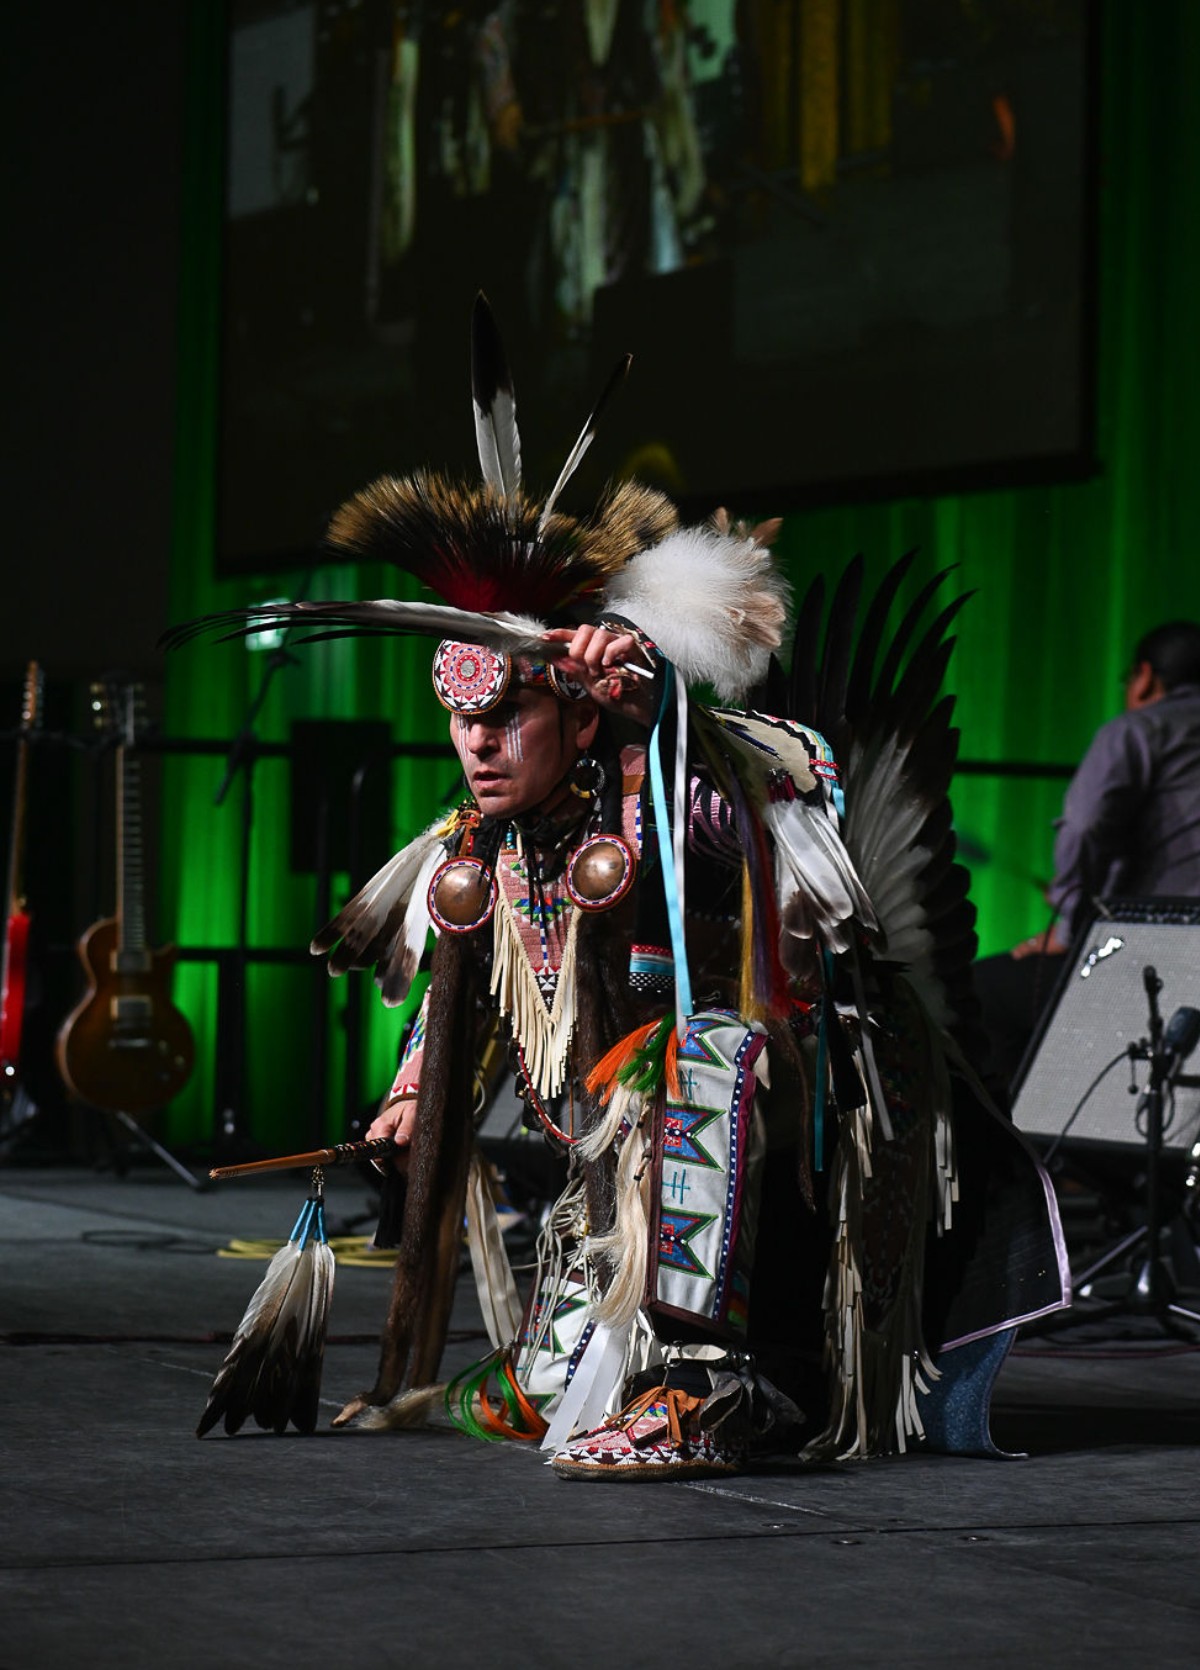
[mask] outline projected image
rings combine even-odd
[[[293,562],[315,541],[331,508],[374,473],[426,464],[471,469],[466,330],[473,293],[486,289],[502,323],[517,379],[527,480],[534,489],[553,481],[571,437],[618,356],[631,351],[635,370],[576,490],[584,498],[604,475],[635,471],[698,506],[721,499],[773,510],[879,492],[1081,471],[1089,455],[1089,45],[1083,0],[364,0],[233,0],[230,39],[221,560],[227,572]]]

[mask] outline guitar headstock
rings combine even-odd
[[[21,725],[21,729],[27,733],[41,729],[44,717],[44,675],[39,663],[31,660],[27,666],[23,695]]]
[[[90,703],[96,728],[102,736],[114,740],[123,746],[133,746],[146,733],[147,725],[144,687],[140,683],[116,674],[110,674],[90,684]]]

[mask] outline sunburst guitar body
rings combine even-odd
[[[64,1082],[77,1098],[101,1110],[139,1115],[165,1105],[185,1086],[193,1070],[195,1048],[190,1024],[170,999],[175,950],[170,947],[151,949],[147,943],[144,900],[142,823],[138,761],[131,751],[137,734],[139,693],[133,685],[114,694],[102,688],[95,693],[96,712],[107,723],[114,703],[122,710],[117,753],[118,867],[116,916],[93,923],[78,942],[78,953],[88,979],[88,990],[59,1030],[55,1055]]]
[[[130,951],[121,947],[121,923],[115,918],[96,922],[78,942],[77,952],[88,976],[89,991],[62,1026],[56,1055],[63,1080],[79,1099],[103,1110],[142,1114],[168,1103],[188,1082],[194,1063],[194,1040],[189,1023],[170,999],[174,949]]]

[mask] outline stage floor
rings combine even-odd
[[[1200,1658],[1200,1356],[1144,1322],[1019,1341],[997,1385],[993,1436],[1024,1459],[988,1461],[923,1455],[810,1470],[785,1457],[726,1481],[596,1488],[558,1479],[526,1446],[476,1443],[448,1429],[382,1436],[324,1429],[312,1437],[192,1435],[227,1340],[266,1264],[217,1254],[235,1238],[284,1239],[306,1189],[301,1173],[193,1192],[156,1164],[119,1178],[81,1169],[0,1169],[4,1276],[0,1336],[3,1375],[0,1670],[80,1665],[153,1670],[374,1667],[632,1667],[887,1666],[1193,1666]],[[339,1264],[323,1388],[329,1414],[372,1380],[390,1270]],[[368,1236],[369,1189],[353,1172],[328,1178],[332,1228]],[[487,1349],[469,1282],[459,1282],[450,1367],[465,1365]]]

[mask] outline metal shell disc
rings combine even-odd
[[[602,911],[615,906],[631,890],[636,870],[636,859],[633,849],[623,838],[612,834],[598,834],[583,842],[572,856],[567,866],[564,880],[567,891],[578,908],[585,911]]]
[[[441,930],[450,933],[469,933],[490,920],[497,898],[496,878],[479,859],[467,857],[448,860],[436,870],[430,882],[427,898],[428,910],[432,919]]]

